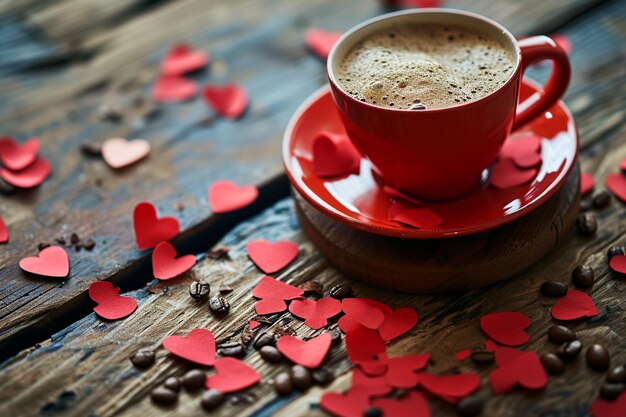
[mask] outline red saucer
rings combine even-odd
[[[450,201],[424,204],[443,218],[443,223],[433,228],[421,229],[412,228],[388,219],[389,206],[392,200],[375,180],[368,160],[362,158],[359,174],[339,179],[325,179],[317,177],[313,172],[312,155],[312,142],[319,131],[345,133],[328,87],[323,87],[306,100],[291,119],[283,138],[283,162],[288,176],[295,189],[314,207],[324,215],[356,229],[377,234],[407,238],[440,238],[466,235],[491,229],[517,219],[545,202],[566,180],[575,164],[578,153],[578,138],[574,120],[564,103],[560,102],[514,135],[533,133],[542,137],[542,164],[536,177],[531,183],[510,189],[502,190],[485,184],[470,194]],[[522,100],[540,90],[534,83],[524,79],[520,93]]]

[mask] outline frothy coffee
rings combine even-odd
[[[337,79],[342,89],[361,101],[383,107],[415,110],[444,108],[476,100],[494,91],[504,84],[514,70],[515,60],[511,52],[503,45],[487,35],[466,28],[436,24],[422,25],[404,25],[372,34],[349,51],[340,64]]]

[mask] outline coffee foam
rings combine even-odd
[[[349,51],[340,64],[337,79],[342,89],[355,98],[378,106],[401,109],[444,108],[476,100],[492,92],[504,84],[514,70],[515,60],[511,52],[496,40],[484,34],[463,27],[430,24],[426,25],[404,25],[372,34]]]

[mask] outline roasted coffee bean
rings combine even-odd
[[[606,381],[612,383],[626,383],[626,367],[621,365],[620,366],[616,366],[611,369],[606,376]]]
[[[477,416],[481,413],[483,408],[484,402],[483,398],[479,395],[472,395],[462,399],[457,405],[456,409],[459,415],[466,417],[472,417]]]
[[[72,233],[70,237],[70,243],[73,245],[75,245],[79,243],[80,242],[80,238],[79,237],[76,233]]]
[[[342,339],[342,335],[340,330],[336,329],[330,332],[331,336],[331,345],[336,345],[340,343]]]
[[[594,282],[594,272],[591,266],[587,265],[578,265],[572,272],[572,280],[575,285],[580,288],[588,288],[592,286]]]
[[[564,360],[572,360],[578,356],[582,348],[582,343],[578,340],[571,340],[573,341],[566,342],[562,344],[557,348],[556,352],[559,357]]]
[[[0,180],[0,193],[7,194],[9,194],[15,191],[17,189],[16,188],[8,183],[1,179]]]
[[[175,403],[178,399],[178,392],[162,386],[160,386],[153,389],[150,395],[153,402],[163,405],[170,405]]]
[[[597,221],[594,215],[590,213],[583,213],[578,216],[576,222],[579,233],[583,236],[591,236],[595,234],[597,230],[598,226]]]
[[[335,378],[334,374],[327,368],[322,367],[317,369],[313,370],[311,374],[313,381],[317,384],[323,386],[330,384]]]
[[[222,392],[212,389],[206,391],[202,394],[201,401],[201,405],[205,410],[210,411],[215,409],[221,405],[225,401],[226,397]]]
[[[90,238],[85,243],[84,241],[83,246],[86,250],[90,251],[94,248],[96,244],[94,240]]]
[[[202,299],[208,297],[210,293],[210,284],[197,281],[193,281],[190,285],[189,292],[190,296],[195,299]]]
[[[85,155],[92,156],[100,156],[102,152],[102,147],[100,144],[88,142],[87,142],[80,144],[80,148],[81,152]]]
[[[153,351],[145,350],[140,350],[131,355],[130,360],[134,366],[140,368],[144,369],[149,367],[153,365],[155,361],[155,355]]]
[[[279,372],[274,379],[274,388],[276,392],[280,395],[290,395],[293,391],[293,384],[291,376],[289,372]]]
[[[593,206],[598,209],[602,209],[607,207],[610,203],[612,198],[610,193],[606,190],[602,190],[595,193],[594,194],[592,198]]]
[[[346,297],[351,294],[352,290],[350,284],[344,282],[333,286],[329,292],[329,295],[334,298],[341,299],[345,298]]]
[[[283,356],[278,349],[271,345],[267,345],[260,348],[259,353],[262,358],[266,361],[272,363],[278,363],[283,360]]]
[[[272,333],[264,332],[257,339],[254,343],[254,347],[258,350],[265,346],[271,345],[271,346],[275,345],[276,341],[275,337]]]
[[[550,328],[547,335],[549,340],[554,343],[560,344],[566,342],[572,341],[577,339],[576,333],[566,327],[562,325],[555,325]]]
[[[174,391],[179,391],[181,387],[181,382],[179,378],[175,377],[167,377],[163,384],[164,387]]]
[[[586,353],[586,357],[587,365],[592,369],[598,371],[606,370],[610,364],[610,356],[608,351],[603,345],[599,344],[593,344],[587,348]]]
[[[306,368],[300,365],[294,365],[291,369],[291,373],[294,387],[301,390],[307,390],[313,383],[311,372]]]
[[[560,297],[564,296],[567,292],[567,286],[565,283],[556,281],[546,281],[541,286],[541,291],[544,296],[549,297]]]
[[[470,358],[472,362],[478,365],[485,365],[490,364],[494,362],[494,353],[490,351],[486,350],[479,350],[471,353]]]
[[[608,256],[609,261],[610,260],[615,256],[621,255],[625,255],[626,253],[623,247],[621,246],[611,246],[608,250],[607,254]]]
[[[593,207],[593,202],[589,199],[585,199],[580,201],[580,210],[581,212],[585,212],[591,210]]]
[[[192,369],[185,373],[182,379],[182,383],[187,391],[194,391],[199,389],[203,387],[205,383],[206,377],[205,373],[198,369]]]
[[[226,299],[220,296],[215,296],[210,298],[209,303],[209,308],[212,313],[216,315],[222,315],[228,313],[230,309],[230,305]]]
[[[300,288],[306,293],[311,293],[319,295],[320,297],[323,296],[323,284],[320,282],[316,280],[310,280],[300,285]]]
[[[363,417],[381,417],[383,416],[383,412],[380,408],[376,407],[368,407],[363,413]]]
[[[622,392],[626,391],[626,384],[622,383],[602,383],[600,390],[600,396],[608,400],[613,400],[619,396]]]
[[[240,357],[244,356],[246,352],[244,348],[241,344],[237,344],[237,345],[226,347],[219,350],[220,355],[225,356],[236,357]]]
[[[561,374],[565,369],[565,364],[556,354],[552,353],[545,353],[540,356],[541,362],[546,371],[551,374]]]

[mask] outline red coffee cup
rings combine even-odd
[[[415,9],[386,14],[367,21],[346,32],[333,47],[327,62],[328,76],[333,96],[350,139],[361,153],[370,160],[375,171],[387,185],[418,198],[429,200],[440,200],[452,198],[468,192],[480,184],[484,171],[494,160],[507,136],[550,108],[564,94],[570,78],[570,66],[566,52],[547,36],[530,37],[519,41],[501,25],[485,17],[467,12],[448,9]],[[509,48],[515,59],[515,69],[509,79],[500,87],[482,98],[466,103],[440,109],[414,110],[385,108],[357,100],[342,89],[336,78],[338,68],[344,56],[360,41],[372,34],[396,25],[421,23],[456,25],[484,33]],[[542,60],[554,60],[553,71],[542,92],[536,94],[518,105],[518,96],[523,73],[528,66]]]

